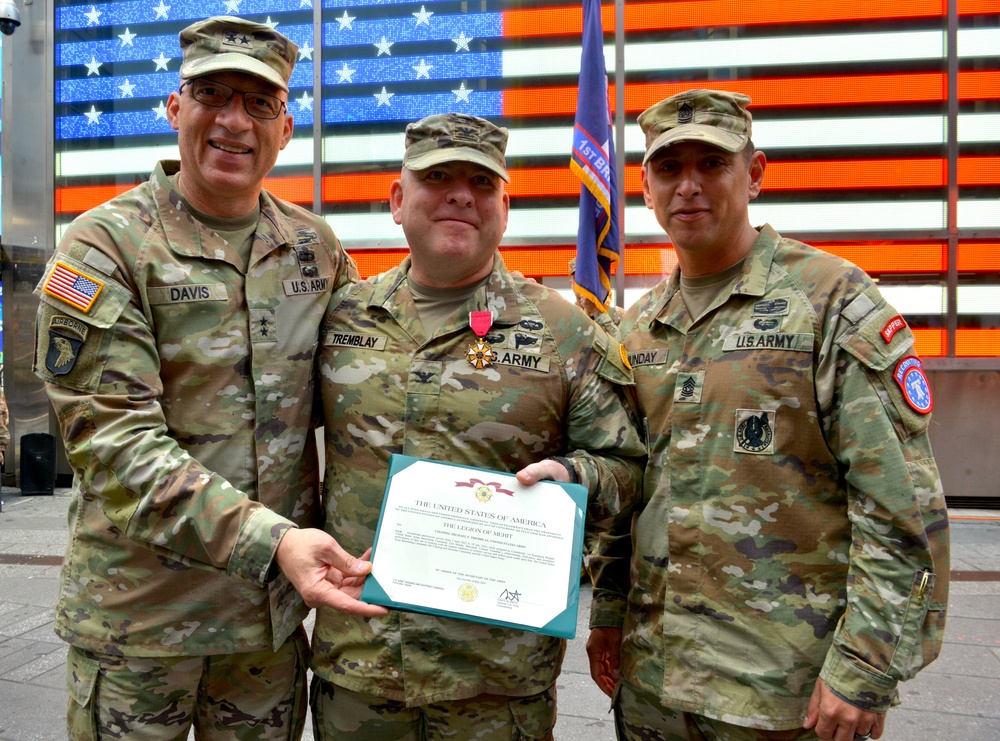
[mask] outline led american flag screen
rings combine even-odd
[[[604,3],[603,23],[612,110],[616,101],[615,34],[624,36],[624,253],[626,299],[654,283],[675,266],[674,252],[642,200],[640,170],[643,139],[634,119],[646,107],[684,88],[707,87],[743,92],[753,98],[754,142],[769,156],[763,194],[751,204],[751,219],[850,259],[878,278],[884,291],[916,330],[919,353],[931,357],[947,355],[949,309],[956,320],[954,355],[1000,357],[1000,3],[996,0],[957,0],[957,43],[949,49],[948,0],[679,0],[624,3],[624,29],[617,29],[614,3]],[[323,2],[317,25],[312,0],[131,0],[100,3],[57,3],[55,64],[56,212],[57,234],[74,216],[145,179],[157,159],[177,157],[176,136],[165,119],[165,100],[178,83],[178,30],[207,15],[233,14],[275,26],[301,47],[288,96],[296,134],[265,185],[271,192],[324,214],[367,276],[392,267],[406,254],[402,233],[388,214],[388,185],[398,175],[405,123],[435,112],[458,111],[483,116],[510,129],[511,217],[502,248],[508,265],[547,283],[563,281],[575,250],[580,183],[569,168],[581,49],[581,3],[548,1],[367,0]],[[957,167],[949,168],[949,102],[957,108]],[[314,137],[322,143],[320,202],[314,203]],[[953,306],[948,305],[948,268],[958,284]],[[957,67],[956,84],[949,90],[949,60]],[[315,64],[321,64],[321,85],[314,86]]]

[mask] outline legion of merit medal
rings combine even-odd
[[[489,343],[483,338],[492,326],[493,316],[492,311],[474,311],[469,313],[469,325],[477,337],[477,341],[469,347],[466,354],[468,362],[476,369],[483,369],[491,365],[498,358]]]

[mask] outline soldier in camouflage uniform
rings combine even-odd
[[[508,197],[504,191],[506,131],[472,115],[434,115],[408,126],[402,174],[389,190],[393,218],[403,227],[411,254],[398,268],[349,289],[332,303],[319,359],[326,439],[325,505],[327,529],[346,549],[361,552],[373,542],[392,452],[517,473],[527,486],[543,478],[579,482],[590,491],[589,516],[602,517],[627,505],[639,491],[644,448],[622,401],[622,386],[632,384],[619,344],[556,292],[510,274],[497,249],[507,223]],[[555,722],[555,684],[565,650],[564,640],[530,632],[448,618],[393,610],[386,618],[365,620],[320,609],[314,633],[312,707],[318,739],[549,739]]]
[[[644,199],[674,243],[680,268],[627,311],[620,330],[634,370],[639,409],[648,437],[649,458],[641,507],[622,536],[603,538],[596,563],[589,650],[593,679],[614,698],[621,739],[863,739],[882,735],[886,712],[897,699],[897,685],[937,657],[943,637],[949,573],[948,524],[942,488],[927,436],[931,395],[910,329],[862,270],[832,255],[749,224],[748,204],[760,191],[766,160],[753,146],[746,95],[699,90],[678,94],[650,108],[638,118],[647,143],[643,169]]]
[[[45,380],[75,476],[68,545],[56,614],[56,633],[70,644],[68,734],[72,738],[185,739],[194,720],[199,739],[298,739],[305,721],[308,644],[300,623],[308,611],[292,583],[313,602],[349,605],[360,589],[337,592],[321,562],[349,567],[351,560],[319,529],[298,529],[319,524],[317,451],[314,440],[314,360],[322,317],[333,291],[356,278],[356,271],[323,219],[261,191],[261,182],[292,135],[292,120],[284,111],[297,46],[268,27],[234,18],[212,18],[182,30],[181,87],[167,101],[168,120],[179,133],[181,162],[160,162],[147,182],[78,218],[66,232],[39,286],[35,371]]]

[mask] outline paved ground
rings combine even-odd
[[[902,686],[903,705],[890,713],[885,739],[892,741],[1000,741],[1000,512],[961,510],[953,512],[953,583],[946,644],[940,659],[914,680]],[[69,499],[63,489],[54,496],[21,497],[16,489],[5,488],[0,523],[0,741],[53,741],[64,739],[65,679],[65,645],[52,634],[52,608],[56,598],[59,568],[66,541],[66,511]],[[584,649],[590,593],[583,590],[578,637],[571,642],[559,684],[559,717],[555,734],[557,741],[614,741],[607,699],[591,683]]]

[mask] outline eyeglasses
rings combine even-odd
[[[211,107],[221,108],[227,105],[235,93],[240,93],[243,97],[244,108],[249,115],[255,118],[267,120],[273,120],[279,116],[286,104],[277,97],[259,92],[239,90],[219,82],[204,78],[198,78],[193,80],[185,81],[180,87],[181,92],[186,85],[190,87],[192,97],[201,104]]]

